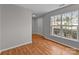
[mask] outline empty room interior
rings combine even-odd
[[[79,55],[79,4],[0,4],[0,55]]]

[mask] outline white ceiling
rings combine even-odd
[[[27,8],[33,11],[33,14],[36,14],[38,16],[42,15],[46,13],[54,10],[60,8],[64,6],[67,6],[67,3],[66,5],[64,4],[19,4],[19,6],[21,6],[25,8]]]

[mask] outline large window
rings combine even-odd
[[[50,24],[51,30],[51,35],[56,35],[64,37],[71,39],[78,39],[78,11],[72,11],[74,12],[70,12],[59,15],[51,16]]]

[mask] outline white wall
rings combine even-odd
[[[38,33],[41,34],[43,33],[43,19],[41,18],[36,19],[39,21],[37,21],[38,27]]]
[[[42,34],[43,32],[43,18],[39,18],[37,19],[32,19],[32,33],[35,34]]]
[[[34,28],[34,23],[35,25],[34,21],[35,22],[33,18],[32,20],[32,33],[33,35],[35,31]]]
[[[36,19],[32,19],[32,34],[34,34],[38,33],[38,22],[37,24],[38,20]]]
[[[2,17],[2,35],[1,46],[1,50],[16,46],[22,44],[26,43],[26,45],[29,41],[31,44],[32,40],[32,12],[28,9],[23,8],[15,5],[3,5],[2,8],[2,12],[1,10],[2,14],[1,13]]]
[[[50,16],[47,15],[43,17],[43,34],[46,35],[46,34],[50,35]]]
[[[2,30],[1,26],[2,28],[1,23],[1,4],[0,6],[0,51],[1,49],[1,44],[2,34],[1,36],[2,32],[1,30]]]

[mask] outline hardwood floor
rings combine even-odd
[[[32,44],[25,45],[12,49],[2,52],[1,55],[79,55],[79,51],[65,46],[52,41],[46,39],[41,36],[37,35],[33,35],[32,40],[33,38],[33,40]]]

